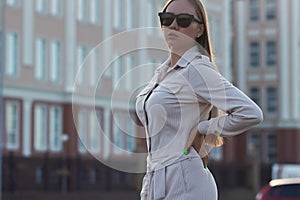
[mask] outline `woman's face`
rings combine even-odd
[[[192,22],[189,26],[185,28],[178,26],[178,25],[175,18],[174,20],[170,26],[162,26],[163,30],[164,37],[170,49],[180,54],[181,53],[187,50],[196,44],[196,43],[195,39],[203,34],[204,26],[194,20]],[[195,9],[191,3],[188,2],[190,1],[184,0],[175,0],[167,7],[166,12],[170,12],[175,14],[175,15],[179,14],[186,13],[196,16],[197,16]]]

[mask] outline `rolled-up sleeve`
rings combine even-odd
[[[234,86],[219,73],[208,63],[194,63],[189,69],[189,82],[194,91],[195,94],[200,102],[210,104],[221,110],[226,114],[205,121],[201,121],[198,125],[198,131],[202,134],[212,134],[224,136],[231,136],[239,134],[262,122],[263,118],[262,110],[246,95],[240,90]]]

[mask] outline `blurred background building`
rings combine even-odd
[[[140,34],[128,33],[129,41],[105,43],[103,47],[94,49],[97,45],[116,34],[137,28],[152,27],[159,27],[157,12],[161,10],[166,0],[6,0],[6,17],[3,69],[4,86],[3,91],[3,149],[2,184],[4,193],[37,192],[118,191],[138,191],[142,174],[127,173],[113,169],[96,160],[90,153],[109,159],[116,159],[125,164],[130,165],[126,155],[115,147],[134,152],[146,152],[145,141],[134,136],[144,134],[134,113],[134,96],[136,87],[152,77],[156,67],[167,57],[167,53],[147,49],[124,53],[124,44],[138,47],[164,43],[158,31],[151,29]],[[208,12],[216,60],[222,74],[247,94],[263,108],[265,120],[263,124],[237,137],[225,139],[225,145],[211,152],[210,167],[220,188],[229,189],[239,187],[256,189],[270,180],[272,163],[300,163],[300,89],[300,16],[297,12],[300,8],[300,1],[293,0],[203,0]],[[134,73],[121,84],[118,82],[125,73],[140,65],[146,65],[148,69]],[[118,103],[111,105],[112,93],[116,93],[115,99]],[[108,138],[115,146],[104,143],[104,136]],[[145,166],[144,162],[135,164]],[[75,90],[76,98],[72,97]]]

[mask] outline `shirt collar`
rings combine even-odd
[[[199,49],[200,48],[196,45],[192,47],[184,53],[174,66],[170,68],[169,66],[170,62],[170,57],[159,67],[156,70],[157,73],[163,71],[169,71],[173,69],[178,66],[184,68],[188,66],[191,62],[193,60],[197,57],[198,57],[201,59],[202,59],[207,62],[211,62],[210,61],[209,57],[204,55],[200,53]]]

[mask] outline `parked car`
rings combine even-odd
[[[300,178],[287,178],[283,179],[278,179],[270,181],[269,184],[262,188],[260,192],[256,195],[256,200],[300,200]]]

